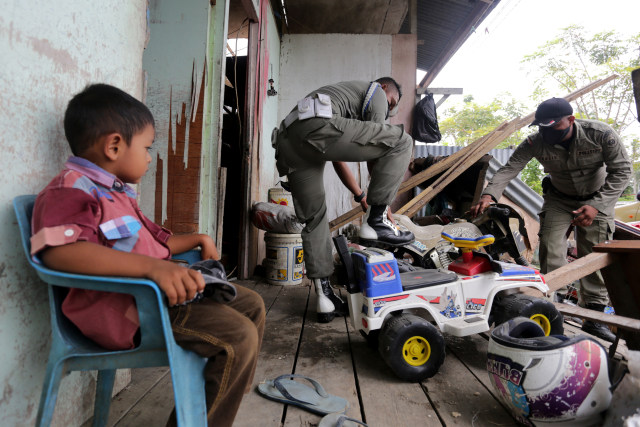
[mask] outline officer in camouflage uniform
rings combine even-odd
[[[576,241],[579,258],[591,253],[594,245],[612,238],[614,227],[614,208],[618,198],[627,185],[631,176],[632,166],[620,137],[610,126],[599,121],[574,119],[572,106],[563,98],[552,98],[541,103],[537,109],[532,125],[539,125],[539,132],[530,136],[518,146],[506,165],[499,170],[485,189],[479,202],[470,209],[474,216],[480,213],[493,201],[497,201],[507,185],[526,165],[534,157],[543,165],[545,172],[550,175],[543,180],[544,204],[540,213],[539,252],[542,273],[547,273],[566,264],[567,241],[566,234],[570,226],[576,226]],[[603,311],[609,299],[600,271],[598,271],[580,279],[580,294],[586,308]],[[581,330],[612,342],[616,337],[605,325],[590,321],[585,321]]]
[[[401,96],[400,86],[389,76],[373,82],[351,81],[321,87],[300,101],[274,132],[271,141],[276,150],[277,166],[280,176],[287,175],[297,217],[305,225],[302,236],[307,276],[313,280],[318,296],[317,310],[319,322],[330,322],[335,315],[347,314],[346,304],[331,290],[329,277],[334,271],[331,238],[327,219],[323,174],[326,161],[332,161],[341,180],[354,194],[356,201],[368,207],[360,233],[362,239],[381,242],[392,245],[402,245],[414,241],[413,233],[400,231],[388,217],[388,206],[395,196],[412,155],[413,139],[399,126],[385,124],[386,120],[396,109]],[[354,192],[354,188],[359,189],[350,171],[340,162],[357,162],[368,161],[371,179],[367,194]]]

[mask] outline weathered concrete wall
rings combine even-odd
[[[261,143],[260,146],[260,180],[259,201],[266,201],[268,189],[274,186],[278,181],[278,176],[275,164],[275,151],[271,145],[271,135],[272,131],[279,123],[278,119],[279,115],[279,98],[281,89],[287,86],[288,82],[283,81],[280,75],[280,39],[273,15],[269,7],[267,15],[267,42],[266,46],[268,54],[267,75],[267,80],[263,89],[265,93],[269,87],[268,80],[271,77],[274,81],[274,88],[278,93],[274,96],[265,96],[262,113]]]
[[[281,44],[280,69],[279,102],[278,116],[280,121],[290,112],[298,100],[310,92],[324,85],[349,80],[360,80],[371,81],[383,76],[390,76],[392,71],[391,65],[392,53],[392,35],[318,34],[284,35]],[[324,180],[327,199],[327,213],[329,222],[354,207],[353,196],[341,183],[330,164],[325,169]],[[365,163],[350,163],[351,170],[363,189],[367,189],[368,173]]]
[[[90,82],[104,82],[116,85],[140,99],[143,91],[142,54],[146,36],[146,0],[88,2],[79,0],[31,1],[10,0],[3,2],[0,18],[0,51],[2,55],[2,71],[0,75],[0,143],[2,149],[0,168],[3,172],[0,182],[0,343],[0,426],[32,425],[37,411],[48,351],[50,330],[46,288],[29,269],[22,252],[11,202],[16,195],[39,192],[59,170],[70,153],[65,140],[62,124],[64,110],[70,97]],[[61,385],[54,425],[63,426],[79,425],[92,410],[94,376],[90,373],[75,373],[64,379]]]

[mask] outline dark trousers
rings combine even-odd
[[[265,310],[263,298],[255,292],[236,284],[237,296],[231,303],[222,304],[206,298],[199,302],[168,309],[176,342],[182,347],[209,359],[204,370],[208,425],[219,427],[232,426],[236,414],[244,394],[250,390],[264,331],[265,319]],[[175,425],[175,409],[167,425]]]

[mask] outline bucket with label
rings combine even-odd
[[[291,193],[283,189],[284,188],[275,187],[268,190],[268,202],[286,206],[293,207],[293,201]]]
[[[267,232],[264,237],[266,249],[266,257],[263,262],[266,272],[266,279],[268,283],[275,285],[297,285],[301,283],[304,272],[304,266],[302,240],[300,234],[280,234]]]

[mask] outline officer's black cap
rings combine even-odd
[[[530,126],[536,125],[544,127],[553,126],[564,117],[569,116],[573,114],[573,110],[569,102],[562,98],[554,98],[556,97],[543,101],[538,107],[535,114],[535,119]]]

